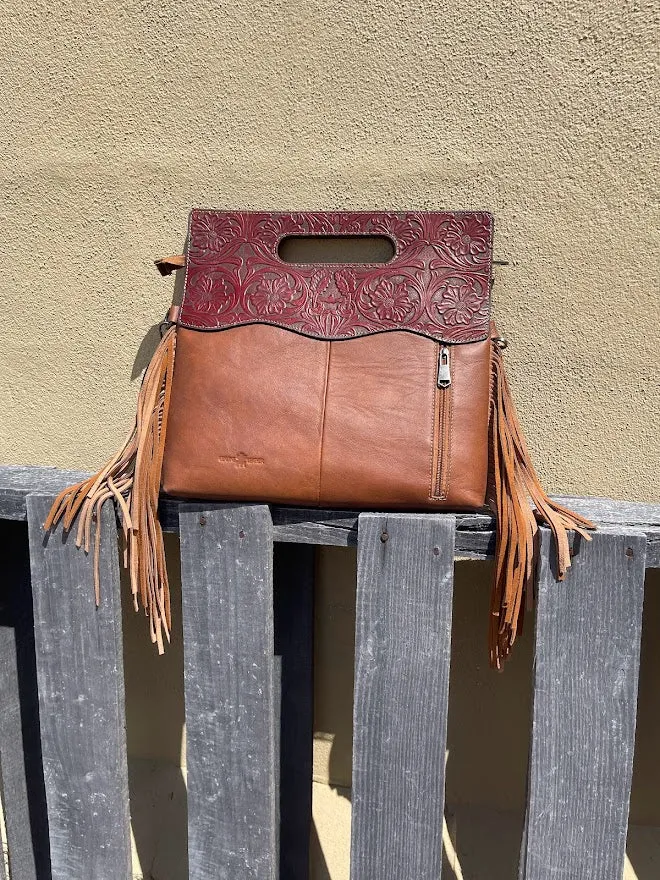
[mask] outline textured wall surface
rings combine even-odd
[[[477,0],[470,4],[412,0],[306,0],[251,3],[246,0],[118,0],[114,3],[4,0],[0,14],[2,230],[1,275],[0,461],[94,467],[122,441],[131,422],[141,369],[154,336],[146,333],[165,314],[173,284],[156,276],[151,259],[181,249],[191,205],[231,208],[487,208],[496,215],[496,257],[510,264],[497,270],[494,313],[512,343],[507,358],[512,385],[539,470],[551,491],[660,500],[658,221],[658,146],[653,134],[657,17],[647,0]],[[127,662],[136,682],[129,691],[129,737],[135,762],[132,787],[136,839],[143,867],[164,880],[180,880],[185,850],[172,857],[183,824],[167,795],[173,773],[180,790],[181,704],[171,685],[178,654],[164,667],[144,659],[143,627],[127,623]],[[323,724],[317,744],[315,809],[320,846],[334,880],[346,876],[347,759],[345,694],[324,685],[324,663],[350,669],[350,613],[338,625],[329,600],[318,675]],[[512,786],[504,798],[495,782],[450,773],[455,799],[518,810],[524,786],[524,762],[511,751]],[[455,620],[481,645],[481,616],[461,605]],[[335,561],[324,577],[337,593],[347,592],[351,573]],[[643,822],[660,822],[649,791],[635,807]],[[506,699],[525,707],[527,672],[511,672],[523,690]],[[454,693],[482,679],[469,663]],[[470,743],[457,737],[459,765],[469,766]],[[154,686],[140,696],[139,674],[144,661]],[[647,688],[644,718],[660,718]],[[650,719],[641,740],[653,742]]]
[[[3,320],[0,458],[15,462],[94,466],[119,443],[130,423],[137,384],[132,364],[145,332],[165,312],[171,290],[154,273],[150,259],[182,247],[189,206],[303,208],[489,208],[497,217],[496,254],[511,264],[497,272],[495,314],[513,344],[507,361],[538,467],[551,489],[640,499],[660,497],[658,438],[658,348],[657,151],[652,139],[654,26],[650,5],[636,0],[444,3],[422,2],[195,2],[48,3],[5,0],[0,19],[3,120],[0,142],[3,230],[1,253]]]

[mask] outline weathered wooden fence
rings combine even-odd
[[[438,880],[440,872],[454,557],[485,558],[493,552],[492,518],[479,514],[362,514],[237,504],[181,503],[165,499],[161,509],[165,529],[180,532],[182,558],[190,880],[301,880],[308,877],[311,802],[313,545],[358,545],[351,867],[352,880]],[[108,508],[102,523],[103,602],[94,607],[91,561],[58,531],[46,537],[41,527],[55,493],[80,475],[46,468],[0,467],[0,517],[4,574],[0,599],[0,764],[11,880],[128,880],[131,875],[119,574],[115,520]],[[571,498],[568,503],[601,525],[592,543],[580,542],[568,580],[559,585],[553,578],[549,532],[542,531],[535,638],[534,693],[527,813],[519,875],[524,880],[622,880],[632,768],[645,568],[660,566],[660,506]]]

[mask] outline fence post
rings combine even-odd
[[[190,880],[272,880],[276,875],[276,808],[273,599],[273,556],[272,523],[268,507],[261,505],[187,505],[180,507],[184,649],[184,677],[187,735],[189,856]]]
[[[446,738],[452,612],[455,518],[447,515],[403,514],[361,514],[359,518],[353,761],[351,870],[352,880],[438,880],[441,872]]]
[[[543,528],[536,617],[533,719],[527,814],[520,873],[523,880],[621,880],[624,863],[635,734],[645,566],[646,536],[635,531],[596,532],[591,542],[578,541],[579,549],[564,582],[556,582],[553,570],[554,557],[550,532]]]
[[[106,504],[99,525],[101,532],[100,570],[102,590],[101,606],[96,607],[93,584],[93,559],[75,546],[73,533],[66,538],[61,529],[45,535],[42,525],[55,496],[28,495],[27,502],[40,725],[53,880],[123,880],[131,877],[131,861],[125,728],[124,690],[117,535],[114,508]]]

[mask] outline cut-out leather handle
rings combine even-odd
[[[312,235],[286,235],[280,242],[278,248],[278,257],[285,263],[294,264],[361,264],[365,265],[386,264],[394,258],[396,251],[394,243],[388,235],[332,235],[314,234]]]
[[[487,212],[303,212],[285,213],[192,209],[189,222],[186,273],[176,273],[185,283],[179,326],[189,329],[215,330],[255,323],[275,325],[318,339],[347,339],[393,330],[405,330],[450,344],[484,340],[488,335],[493,220]],[[310,253],[297,257],[305,262],[284,262],[289,256],[279,248],[286,238],[323,246],[326,252],[313,258]],[[367,255],[368,262],[350,262],[346,245],[370,239],[386,243],[388,252]],[[334,258],[328,257],[327,246],[333,245],[339,253]]]

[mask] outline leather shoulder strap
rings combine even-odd
[[[185,255],[173,255],[154,261],[156,266],[156,267],[162,276],[167,276],[177,270],[185,267]]]

